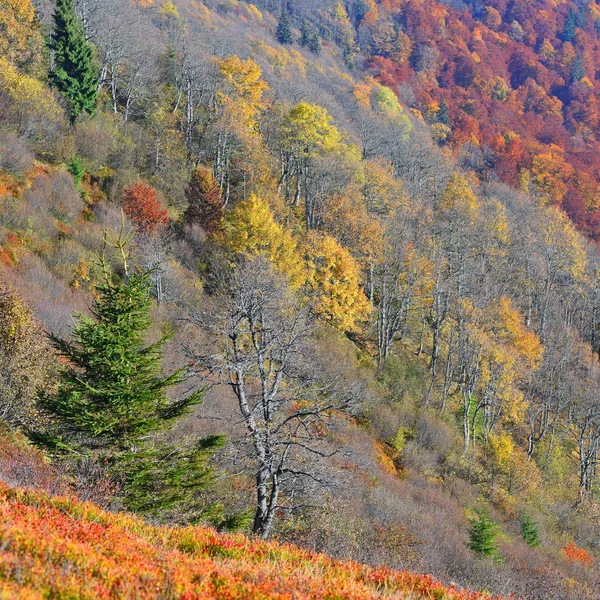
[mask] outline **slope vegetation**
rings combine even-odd
[[[380,568],[372,569],[355,563],[338,561],[288,545],[252,541],[241,535],[222,535],[206,527],[173,528],[153,526],[129,515],[107,513],[89,503],[84,503],[65,497],[51,497],[44,493],[14,489],[3,484],[0,488],[0,513],[3,525],[0,531],[0,589],[3,598],[189,598],[321,598],[358,599],[395,597],[417,599],[473,600],[484,595],[444,587],[430,577]]]

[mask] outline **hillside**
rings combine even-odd
[[[3,523],[0,532],[0,592],[3,598],[142,598],[228,599],[241,598],[317,599],[321,598],[357,600],[389,598],[452,600],[473,600],[489,596],[444,587],[430,577],[380,568],[372,569],[355,563],[335,561],[324,556],[287,545],[249,540],[244,536],[223,535],[204,527],[173,528],[152,526],[130,515],[106,513],[89,503],[82,503],[67,497],[52,497],[40,492],[17,490],[2,484],[0,488],[0,513]]]
[[[107,552],[97,559],[130,580],[137,572],[130,562],[111,563],[109,544],[122,534],[146,557],[168,555],[170,538],[191,531],[241,547],[234,557],[204,557],[257,575],[223,578],[223,586],[260,585],[265,593],[285,591],[286,580],[269,579],[275,566],[254,564],[254,548],[303,548],[286,551],[331,565],[332,579],[347,573],[427,573],[447,585],[526,600],[595,600],[600,584],[600,252],[596,243],[598,126],[595,122],[596,3],[350,0],[346,2],[205,0],[0,0],[0,344],[0,479],[14,489],[40,489],[78,502],[5,489],[8,511],[26,510],[16,501],[43,505],[16,536],[35,557],[33,525],[64,503],[72,524],[87,510],[114,524],[95,533],[84,523],[57,552],[94,537]],[[41,560],[16,574],[23,579],[62,565]],[[64,576],[75,585],[95,584],[94,566],[89,580],[74,569]],[[95,550],[81,547],[70,554],[83,569]],[[320,583],[309,566],[302,574],[317,596]],[[183,571],[194,568],[176,544],[172,548]],[[417,576],[393,574],[410,587]],[[345,586],[370,586],[352,575]]]
[[[598,102],[600,87],[597,67],[599,54],[600,8],[596,2],[550,2],[543,0],[531,2],[438,2],[430,0],[423,2],[383,2],[374,4],[358,25],[361,49],[367,56],[365,69],[386,85],[399,90],[400,96],[418,116],[432,125],[439,144],[449,146],[460,155],[463,164],[483,178],[495,177],[535,194],[563,208],[581,229],[597,240],[599,231],[598,194]]]

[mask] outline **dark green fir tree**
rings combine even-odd
[[[440,102],[439,109],[437,116],[439,122],[448,127],[452,126],[451,125],[450,112],[449,107],[444,96],[443,95]]]
[[[317,56],[321,55],[322,47],[321,40],[318,34],[314,32],[310,38],[308,47],[311,52]]]
[[[574,83],[580,81],[586,77],[586,73],[584,65],[583,57],[579,54],[574,60],[571,72],[571,82]]]
[[[93,114],[95,110],[98,80],[98,72],[94,62],[94,52],[92,46],[86,41],[83,25],[76,13],[74,0],[57,0],[56,9],[54,15],[54,27],[50,42],[50,46],[53,54],[53,65],[50,75],[51,82],[68,101],[71,108],[71,121],[74,122],[78,115],[84,111]]]
[[[531,547],[537,547],[540,545],[538,532],[537,527],[537,523],[533,522],[528,516],[523,516],[520,520],[520,530],[521,536],[525,543]]]
[[[120,494],[126,508],[159,516],[169,512],[172,519],[185,512],[185,520],[201,518],[205,510],[200,492],[211,478],[211,470],[205,461],[224,441],[216,435],[193,443],[178,443],[175,447],[163,442],[158,434],[170,427],[202,399],[202,392],[186,394],[175,400],[169,398],[166,390],[183,381],[183,369],[165,375],[161,373],[162,351],[169,334],[148,345],[145,341],[151,322],[151,272],[127,272],[126,252],[121,242],[125,275],[119,275],[111,271],[102,263],[104,276],[95,289],[95,298],[90,316],[78,315],[69,340],[51,336],[51,341],[64,360],[56,392],[42,397],[41,403],[53,418],[59,431],[53,436],[48,436],[45,441],[72,451],[75,456],[91,456],[99,460],[118,481],[121,488]]]
[[[477,514],[477,518],[473,520],[469,529],[469,535],[470,541],[469,548],[475,552],[484,556],[493,556],[497,551],[497,546],[495,540],[497,533],[497,524],[491,520],[488,513],[485,509],[480,509]]]
[[[300,31],[300,38],[297,40],[301,47],[306,47],[310,44],[311,35],[309,27],[305,19],[303,19],[301,24]]]
[[[288,14],[284,7],[281,12],[278,24],[276,30],[276,35],[279,43],[286,45],[291,45],[293,42],[293,34],[290,23]]]
[[[575,37],[577,25],[577,14],[573,6],[571,6],[568,13],[562,33],[560,37],[564,41],[573,41]]]

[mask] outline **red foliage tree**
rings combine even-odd
[[[168,212],[162,205],[158,199],[156,190],[151,186],[139,180],[123,189],[123,208],[125,213],[139,231],[146,233],[151,233],[156,232],[164,228],[168,222]]]

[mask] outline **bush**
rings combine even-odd
[[[38,491],[43,490],[52,494],[64,494],[67,490],[66,481],[61,476],[57,469],[50,465],[41,452],[33,448],[18,434],[12,433],[0,428],[0,480],[11,486],[34,489]]]
[[[37,177],[34,181],[32,189],[27,194],[27,201],[30,207],[34,212],[34,217],[42,217],[49,214],[60,221],[67,223],[73,223],[81,214],[84,207],[80,194],[75,187],[73,178],[69,173],[62,171],[52,175],[44,175]]]
[[[13,133],[6,133],[0,132],[0,168],[16,176],[23,176],[25,173],[33,168],[34,160],[34,155],[29,150],[23,140]]]
[[[86,170],[94,172],[100,168],[106,161],[110,151],[112,143],[111,138],[107,132],[108,127],[103,125],[101,118],[97,119],[92,119],[85,117],[77,122],[74,133],[76,153]]]

